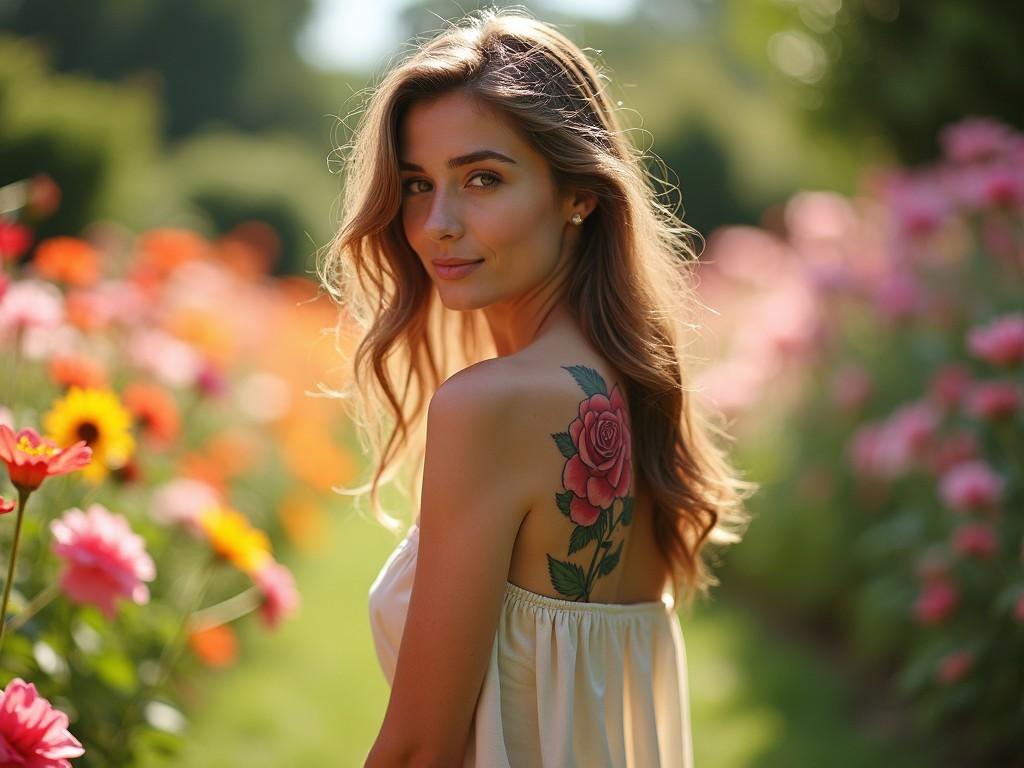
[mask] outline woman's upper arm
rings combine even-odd
[[[428,411],[419,526],[419,544],[414,582],[388,707],[377,745],[385,752],[447,765],[461,764],[478,698],[490,658],[503,601],[505,585],[515,538],[527,509],[515,455],[517,442],[510,433],[515,427],[509,390],[487,373],[473,377],[464,373],[446,381],[432,399]]]

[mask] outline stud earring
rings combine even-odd
[[[576,212],[572,216],[570,220],[573,224],[578,226],[582,224],[583,219],[580,213]]]

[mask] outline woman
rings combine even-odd
[[[381,731],[366,760],[366,766],[692,766],[685,653],[674,601],[685,583],[688,603],[715,581],[700,557],[705,542],[735,543],[747,521],[741,502],[750,485],[736,478],[689,399],[681,358],[691,250],[686,229],[656,197],[638,152],[628,143],[599,73],[579,48],[552,27],[517,13],[490,10],[472,14],[426,43],[387,73],[373,95],[348,149],[343,223],[320,269],[321,280],[363,330],[354,358],[360,421],[378,459],[370,490],[375,515],[392,527],[398,523],[379,508],[378,487],[411,451],[423,458],[418,518],[370,588],[370,612],[378,655],[392,691]],[[385,441],[384,414],[396,422]]]

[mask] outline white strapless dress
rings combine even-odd
[[[506,581],[503,609],[474,718],[464,766],[476,768],[602,768],[693,768],[685,647],[680,622],[667,593],[661,601],[630,604],[581,603],[540,595]],[[388,684],[392,684],[414,577],[419,528],[414,525],[385,562],[369,591],[370,622],[377,655]]]

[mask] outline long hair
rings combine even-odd
[[[351,360],[355,390],[324,392],[350,401],[364,449],[371,451],[375,466],[370,483],[337,492],[369,495],[374,516],[392,531],[402,526],[380,506],[379,490],[414,454],[413,497],[422,475],[424,416],[430,397],[450,374],[496,354],[480,311],[454,312],[444,307],[431,280],[402,232],[398,129],[409,105],[460,89],[507,118],[550,163],[558,189],[577,188],[595,192],[599,202],[585,223],[564,290],[566,303],[584,335],[626,379],[637,470],[652,495],[658,546],[670,566],[676,597],[684,584],[687,605],[718,582],[702,556],[704,545],[738,543],[750,519],[742,503],[757,485],[741,480],[714,439],[729,437],[692,396],[683,355],[688,332],[697,326],[684,318],[696,303],[691,278],[697,259],[689,228],[656,193],[657,178],[646,167],[647,156],[629,142],[595,64],[561,32],[519,11],[488,9],[472,13],[414,49],[383,75],[362,113],[351,142],[342,149],[345,177],[340,228],[317,262],[318,278],[342,310],[335,330],[338,350],[354,333],[358,340]]]

